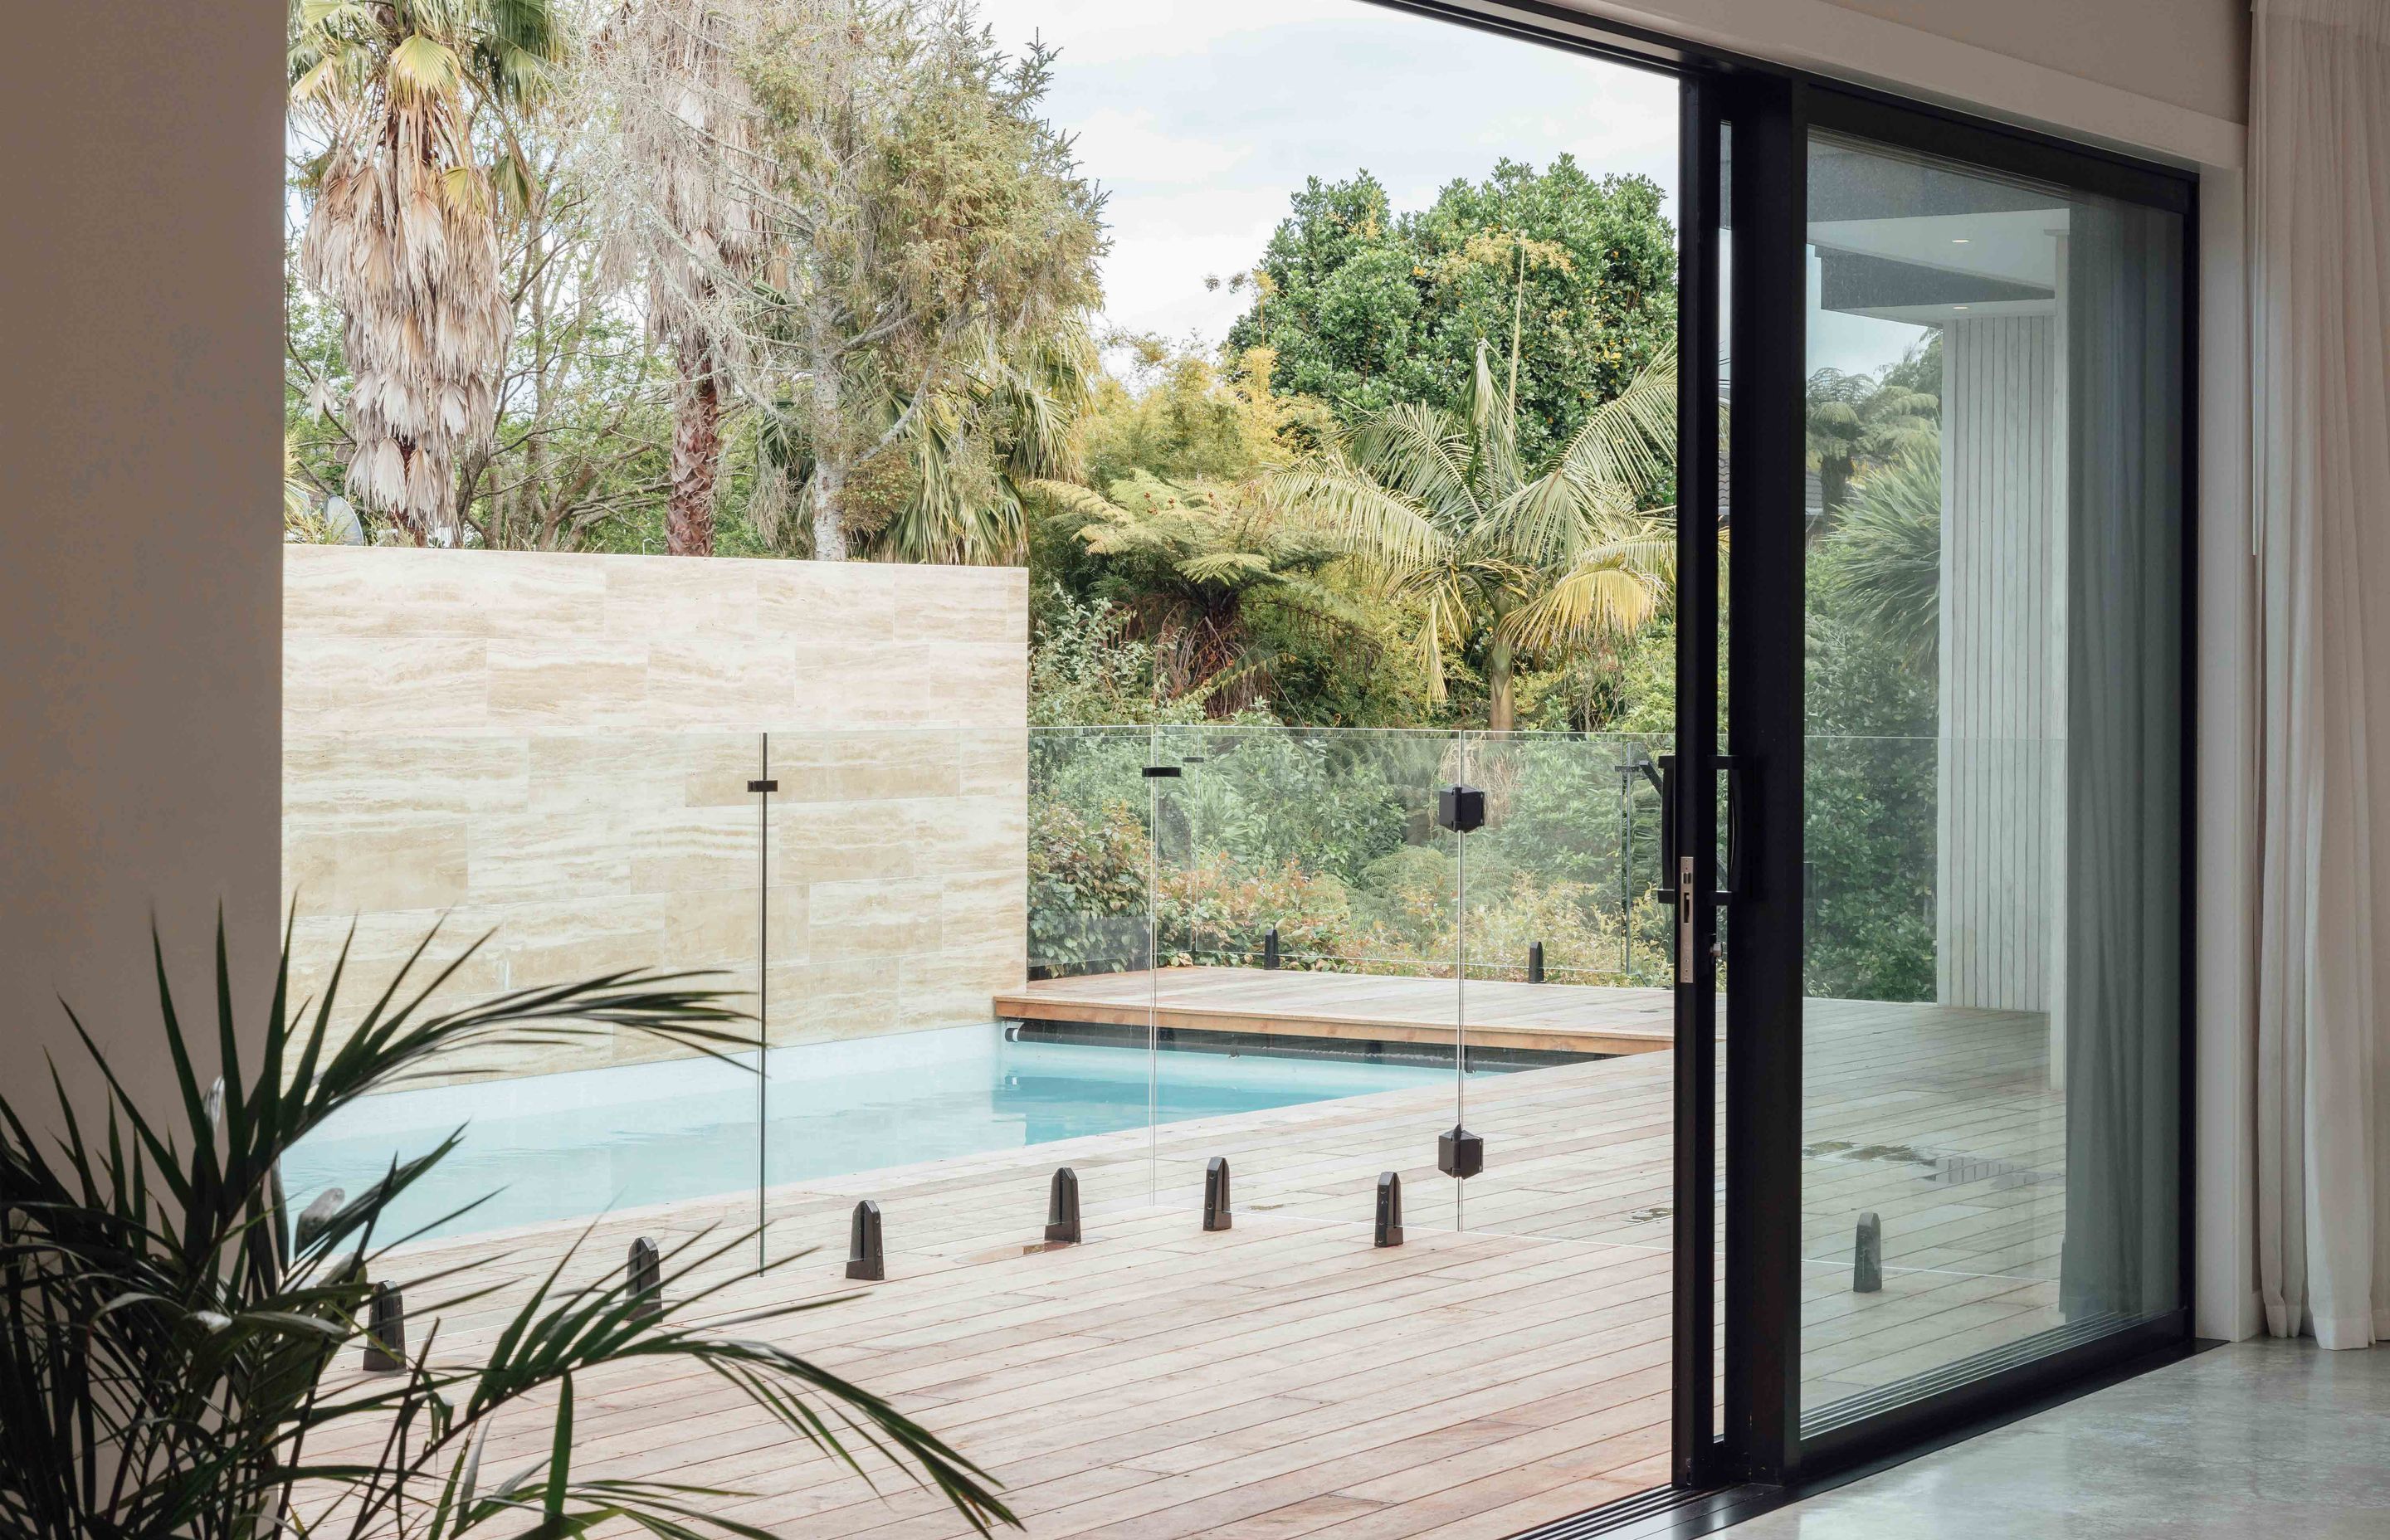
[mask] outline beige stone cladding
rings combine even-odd
[[[1027,583],[1018,569],[290,545],[285,553],[283,866],[285,902],[297,904],[294,992],[317,995],[354,927],[336,1020],[353,1023],[409,949],[440,926],[426,964],[443,967],[482,943],[439,992],[450,1003],[633,967],[709,969],[752,1010],[759,980],[773,1042],[845,1038],[986,1020],[992,995],[1020,985],[1025,970]],[[482,1072],[528,1073],[656,1058],[671,1051],[649,1038],[629,1034],[515,1050]],[[765,777],[779,783],[768,800],[747,789]]]

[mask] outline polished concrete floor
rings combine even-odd
[[[2390,1348],[2325,1354],[2309,1343],[2259,1341],[2219,1348],[1728,1530],[1737,1540],[2382,1540],[2390,1534]]]

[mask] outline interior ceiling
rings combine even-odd
[[[2062,205],[2037,209],[1822,221],[1808,225],[1809,242],[1818,250],[1822,270],[1820,302],[1828,309],[1921,324],[1940,324],[1960,316],[2049,314],[2054,309],[2062,238],[2068,228],[2068,210]]]

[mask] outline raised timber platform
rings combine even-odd
[[[1200,966],[1034,981],[994,997],[994,1015],[1006,1020],[1165,1028],[1174,1030],[1441,1045],[1454,1041],[1460,995],[1450,979]],[[1609,1055],[1644,1053],[1666,1048],[1673,1043],[1669,990],[1470,980],[1465,994],[1467,1041],[1472,1046]]]

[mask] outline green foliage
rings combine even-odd
[[[1550,456],[1592,407],[1619,394],[1675,338],[1675,242],[1657,186],[1641,176],[1591,176],[1564,153],[1542,171],[1505,158],[1483,182],[1453,181],[1427,210],[1397,214],[1381,184],[1364,171],[1346,182],[1307,181],[1253,270],[1266,280],[1255,305],[1229,334],[1232,347],[1272,347],[1276,389],[1328,401],[1348,429],[1397,403],[1456,409],[1469,389],[1478,343],[1506,340],[1521,316],[1518,451],[1530,462]]]
[[[1152,645],[1125,634],[1128,619],[1107,599],[1080,600],[1057,585],[1048,589],[1038,606],[1029,663],[1030,722],[1033,726],[1069,726],[1201,721],[1205,716],[1201,697],[1172,697],[1161,687]]]
[[[1095,594],[1117,606],[1155,654],[1158,687],[1170,696],[1202,699],[1216,717],[1263,706],[1273,697],[1279,651],[1264,644],[1253,623],[1256,610],[1268,603],[1283,622],[1273,639],[1291,640],[1291,630],[1307,631],[1317,646],[1343,647],[1366,659],[1377,640],[1373,620],[1330,576],[1343,553],[1317,521],[1273,503],[1257,483],[1168,482],[1141,468],[1110,484],[1107,496],[1055,483],[1040,483],[1054,522],[1068,528],[1096,562]]]
[[[1259,347],[1218,360],[1200,349],[1173,347],[1156,337],[1125,339],[1135,360],[1126,380],[1106,373],[1095,384],[1084,432],[1087,483],[1101,488],[1140,473],[1170,482],[1237,482],[1318,446],[1335,429],[1323,404],[1310,398],[1278,395],[1272,389],[1273,355]]]
[[[1411,810],[1431,795],[1433,768],[1419,752],[1421,740],[1385,742],[1377,735],[1312,735],[1265,728],[1239,728],[1216,734],[1169,733],[1161,743],[1165,761],[1186,752],[1201,752],[1202,764],[1171,787],[1163,803],[1165,864],[1180,867],[1199,862],[1210,852],[1229,852],[1249,870],[1293,863],[1348,883],[1356,881],[1370,862],[1404,843]]]
[[[1848,501],[1853,478],[1870,468],[1885,466],[1908,455],[1939,449],[1940,333],[1938,329],[1899,363],[1874,374],[1822,369],[1808,379],[1805,391],[1806,452],[1808,466],[1818,474],[1825,528],[1832,528]]]
[[[1621,920],[1614,893],[1597,886],[1521,871],[1482,879],[1472,868],[1468,880],[1467,956],[1469,977],[1524,981],[1530,945],[1544,944],[1547,978],[1556,982],[1612,985],[1664,981],[1668,977],[1668,913],[1655,899],[1640,894],[1631,911],[1632,937]],[[1369,970],[1452,978],[1462,941],[1455,896],[1458,890],[1452,856],[1442,850],[1412,847],[1389,857],[1369,874],[1369,887],[1356,909],[1367,917],[1351,958]]]
[[[96,1143],[55,1072],[57,1112],[42,1134],[14,1099],[0,1098],[0,1513],[10,1534],[261,1540],[327,1516],[356,1537],[401,1524],[430,1540],[500,1523],[522,1533],[572,1535],[617,1521],[666,1540],[692,1540],[705,1530],[757,1540],[765,1533],[724,1512],[738,1494],[677,1482],[576,1476],[572,1428],[574,1377],[637,1358],[721,1377],[797,1439],[859,1471],[841,1428],[919,1470],[976,1530],[1012,1520],[978,1469],[880,1398],[764,1340],[752,1328],[829,1301],[775,1306],[741,1316],[739,1337],[690,1326],[726,1283],[691,1283],[691,1276],[754,1238],[699,1238],[674,1248],[660,1307],[618,1272],[595,1284],[565,1285],[570,1249],[512,1315],[481,1364],[433,1355],[438,1313],[486,1301],[495,1284],[426,1301],[451,1275],[408,1279],[431,1329],[396,1377],[358,1382],[330,1370],[366,1344],[379,1222],[391,1202],[457,1149],[461,1129],[418,1158],[400,1161],[303,1241],[293,1237],[277,1171],[291,1145],[341,1111],[475,1047],[530,1046],[625,1029],[718,1058],[750,1042],[721,995],[681,975],[627,971],[571,985],[515,992],[459,1011],[426,1012],[420,1003],[465,957],[418,986],[409,980],[421,946],[342,1041],[331,1040],[341,971],[312,1008],[289,1002],[288,937],[267,1018],[253,1034],[238,1021],[222,921],[218,922],[212,1032],[186,1030],[153,940],[163,1049],[180,1097],[170,1116],[136,1105],[91,1034],[73,1023],[109,1093]],[[549,1453],[504,1481],[482,1481],[480,1457],[494,1418],[554,1396]],[[309,1435],[353,1418],[392,1430],[376,1458],[328,1459],[308,1449]],[[210,1087],[194,1064],[211,1048],[223,1072]]]
[[[1028,850],[1029,966],[1034,970],[1062,974],[1119,971],[1145,966],[1150,863],[1144,821],[1124,797],[1107,799],[1089,810],[1050,796],[1032,799]]]
[[[1853,613],[1864,618],[1878,636],[1907,650],[1923,674],[1933,670],[1940,622],[1941,512],[1941,464],[1938,440],[1929,440],[1889,463],[1868,470],[1852,486],[1846,514],[1827,539],[1836,549],[1822,570],[1841,585]]]
[[[1061,973],[1144,967],[1148,918],[1158,927],[1161,962],[1250,963],[1275,925],[1287,967],[1450,974],[1460,875],[1450,839],[1431,824],[1434,789],[1462,769],[1454,734],[1308,734],[1279,729],[1163,727],[1142,731],[1057,732],[1032,735],[1031,964]],[[1629,738],[1527,738],[1471,741],[1466,772],[1492,790],[1492,818],[1469,851],[1471,976],[1523,976],[1528,943],[1545,942],[1549,968],[1590,982],[1650,982],[1664,977],[1665,918],[1648,896],[1656,878],[1656,800],[1638,776],[1626,789],[1632,854],[1622,892],[1619,764],[1652,746]],[[1149,783],[1141,765],[1183,763],[1183,776]],[[1159,847],[1147,839],[1150,806]],[[1620,917],[1633,914],[1632,943]]]
[[[1513,675],[1520,659],[1632,634],[1653,615],[1675,559],[1672,521],[1640,510],[1674,455],[1674,353],[1666,349],[1616,396],[1591,409],[1548,462],[1520,457],[1519,381],[1498,379],[1481,342],[1467,394],[1454,411],[1399,404],[1368,417],[1357,430],[1318,457],[1271,478],[1273,496],[1309,514],[1379,574],[1386,594],[1416,610],[1410,663],[1431,701],[1444,700],[1452,661],[1463,657],[1480,672],[1488,690],[1487,724],[1497,733],[1515,726]]]
[[[1279,931],[1282,965],[1295,969],[1331,968],[1353,955],[1357,942],[1350,927],[1344,886],[1333,879],[1310,872],[1291,858],[1250,868],[1224,851],[1214,851],[1188,865],[1171,866],[1161,874],[1157,885],[1157,937],[1163,966],[1203,965],[1248,966],[1259,959],[1268,930]]]
[[[1931,648],[1939,526],[1939,458],[1917,455],[1902,462],[1870,501],[1878,504],[1866,525],[1856,512],[1813,549],[1809,563],[1810,632],[1806,673],[1809,743],[1805,790],[1811,908],[1806,932],[1807,983],[1810,994],[1855,999],[1931,1000],[1935,987],[1934,889],[1937,837],[1938,685]]]
[[[768,160],[759,206],[789,277],[764,286],[754,328],[791,394],[793,428],[802,439],[814,556],[847,555],[847,476],[883,450],[908,459],[916,486],[883,530],[882,550],[902,559],[1016,560],[1026,544],[1018,488],[1023,481],[1073,474],[1068,430],[1090,360],[1071,336],[1100,301],[1101,195],[1078,169],[1069,138],[1041,116],[1054,54],[1037,43],[1018,58],[1003,55],[968,6],[928,0],[790,0],[774,6],[742,71],[760,112],[758,141]]]

